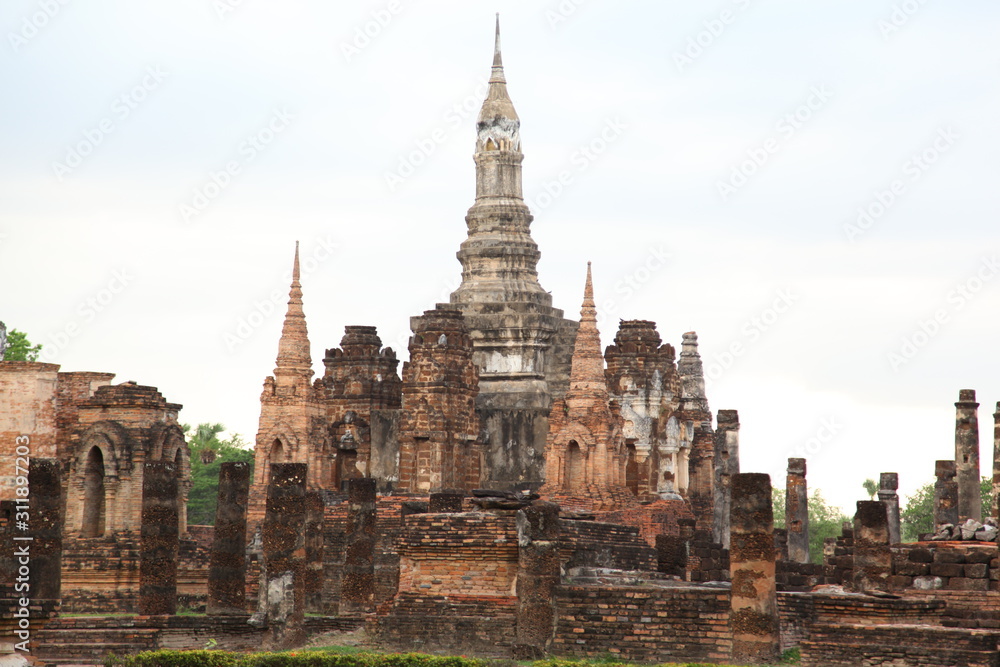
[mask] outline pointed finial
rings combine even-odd
[[[495,51],[494,58],[493,67],[502,67],[501,45],[500,34],[500,26],[499,11],[496,15]]]
[[[279,349],[276,363],[275,376],[280,378],[291,375],[312,376],[311,359],[307,330],[303,306],[303,294],[300,281],[299,243],[296,241],[291,284],[289,294],[288,306],[279,341]]]
[[[490,83],[506,83],[505,77],[503,69],[501,50],[500,29],[500,24],[499,13],[497,13],[496,18],[495,49]]]
[[[600,336],[597,325],[597,313],[594,298],[591,265],[588,261],[587,275],[580,321],[571,362],[570,387],[570,394],[603,392],[606,405],[606,388],[604,376],[604,361],[601,351]]]

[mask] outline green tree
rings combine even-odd
[[[188,524],[193,525],[214,525],[220,465],[224,462],[247,462],[251,467],[251,476],[254,456],[247,443],[237,433],[226,439],[219,440],[219,435],[226,430],[223,424],[215,424],[201,423],[194,430],[187,424],[182,425],[182,429],[187,437],[191,456],[191,487],[188,499]]]
[[[912,495],[906,498],[905,507],[901,510],[902,540],[911,542],[918,540],[921,534],[934,532],[934,483],[930,482],[918,488]],[[992,481],[989,477],[982,477],[980,486],[982,501],[982,514],[983,518],[991,516],[991,509],[993,504]]]
[[[810,562],[819,564],[823,562],[823,545],[825,538],[840,536],[842,522],[849,520],[840,507],[830,505],[818,489],[814,489],[808,501],[809,525],[809,544]],[[785,528],[785,489],[772,488],[772,497],[775,528]]]
[[[37,361],[40,352],[42,348],[41,344],[33,345],[28,339],[26,334],[15,329],[11,329],[7,334],[7,348],[4,353],[3,360],[8,361],[27,361],[32,362]]]
[[[864,481],[862,485],[866,492],[869,496],[872,501],[876,500],[876,495],[879,489],[879,484],[873,479],[869,478]]]

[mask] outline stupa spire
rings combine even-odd
[[[299,244],[296,242],[288,306],[282,330],[276,362],[275,376],[290,375],[305,375],[309,377],[313,374],[307,329],[303,306],[303,298],[300,279]]]
[[[605,395],[607,391],[604,369],[604,362],[601,350],[600,336],[597,326],[597,313],[594,298],[591,265],[589,261],[581,313],[580,325],[577,333],[572,360],[569,393],[573,394],[582,391],[594,391]]]

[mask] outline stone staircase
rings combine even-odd
[[[158,629],[135,627],[135,617],[123,617],[101,618],[88,617],[84,618],[58,618],[50,620],[34,637],[32,655],[39,663],[48,667],[65,667],[80,665],[100,665],[109,653],[121,655],[156,649]]]

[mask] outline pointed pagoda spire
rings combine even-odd
[[[276,362],[275,377],[298,375],[309,377],[313,375],[307,328],[303,307],[303,302],[300,278],[299,245],[296,241],[291,284],[287,311],[283,325]]]
[[[604,368],[604,361],[601,349],[600,336],[597,326],[597,314],[593,290],[591,265],[588,261],[587,275],[579,327],[573,352],[569,393],[588,392],[598,392],[606,395],[607,389]]]
[[[501,47],[499,11],[496,16],[495,50],[490,83],[506,83],[505,77],[503,69]]]
[[[488,91],[477,121],[478,138],[477,153],[487,151],[507,151],[520,152],[520,142],[519,131],[520,121],[507,90],[501,51],[499,14],[497,14],[494,55]]]

